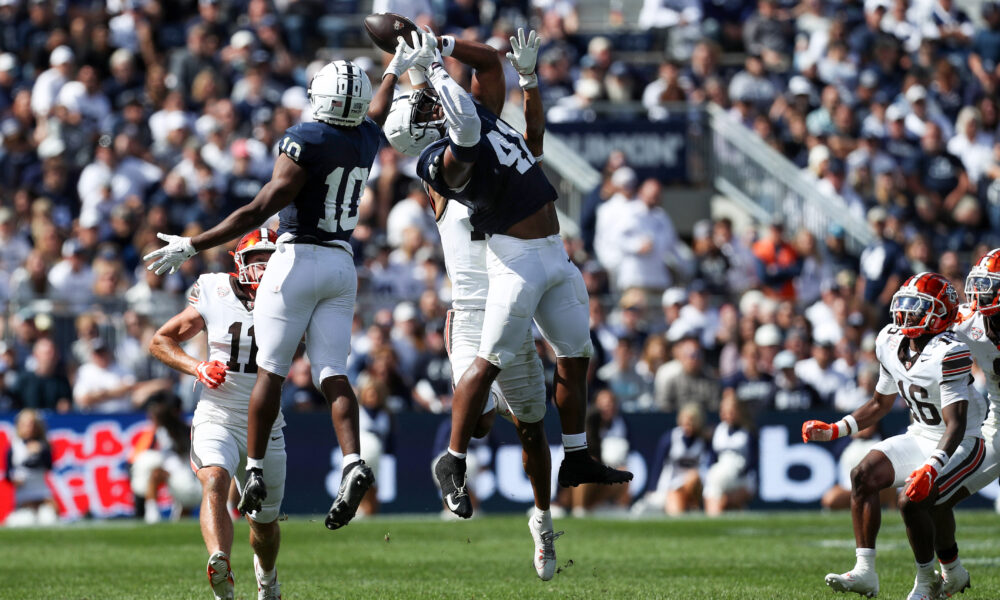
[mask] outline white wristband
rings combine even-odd
[[[523,89],[527,89],[536,88],[538,85],[538,79],[536,73],[532,73],[529,75],[519,75],[519,86]]]
[[[443,57],[447,57],[451,56],[454,50],[456,43],[454,36],[449,35],[445,35],[440,38],[441,45],[440,52]]]
[[[841,419],[837,424],[837,436],[838,438],[856,434],[859,428],[855,418],[849,414]]]
[[[928,458],[925,464],[935,467],[934,463],[938,463],[935,468],[939,470],[945,466],[948,463],[949,459],[947,452],[942,449],[936,449]]]

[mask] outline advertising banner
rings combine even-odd
[[[149,425],[143,414],[116,416],[80,415],[48,415],[47,420],[55,465],[47,480],[62,517],[66,519],[119,517],[133,514],[134,500],[129,483],[129,455],[137,439]],[[804,419],[837,420],[839,413],[769,413],[759,416],[755,440],[759,453],[757,495],[750,508],[759,509],[818,508],[821,495],[840,479],[838,457],[849,439],[827,444],[802,444],[800,430]],[[441,510],[440,496],[433,483],[429,464],[446,442],[450,425],[445,415],[408,413],[395,416],[394,429],[378,467],[377,490],[381,512],[430,513]],[[286,493],[282,509],[287,514],[325,514],[339,486],[341,456],[328,415],[321,413],[304,414],[288,413],[285,432],[288,458]],[[486,512],[524,511],[532,504],[531,488],[521,466],[521,452],[514,429],[509,423],[499,418],[486,442],[470,451],[477,466],[469,484]],[[660,465],[654,464],[660,439],[675,425],[672,414],[625,415],[629,442],[628,467],[636,476],[629,489],[634,499],[656,486]],[[5,479],[7,449],[14,432],[13,415],[0,415],[0,523],[14,507],[14,487]],[[553,458],[553,481],[562,455],[558,422],[551,410],[546,427]],[[893,412],[883,420],[883,434],[891,436],[905,430],[907,419],[904,412]],[[1000,491],[996,483],[966,501],[962,506],[990,507]]]

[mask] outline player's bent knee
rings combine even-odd
[[[223,468],[219,466],[207,466],[198,470],[197,475],[206,493],[219,493],[227,496],[229,490],[231,478],[228,472]]]
[[[313,383],[317,389],[322,390],[328,379],[337,378],[344,381],[349,386],[346,374],[346,365],[322,365],[312,364],[311,369]]]

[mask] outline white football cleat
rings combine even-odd
[[[262,570],[260,567],[258,558],[255,553],[253,558],[254,570],[258,588],[258,600],[281,600],[280,584],[278,583],[276,571],[272,582],[268,584],[262,583],[261,578]]]
[[[921,581],[920,576],[917,575],[913,588],[907,597],[907,600],[937,600],[941,591],[941,576],[935,571],[934,578],[930,581]]]
[[[871,598],[877,596],[879,589],[879,582],[877,574],[873,571],[868,571],[858,572],[851,571],[841,574],[830,573],[825,576],[825,583],[837,592],[850,592],[857,593],[865,597]]]
[[[969,573],[962,565],[958,565],[956,568],[949,570],[942,569],[940,574],[942,578],[941,589],[937,598],[950,598],[960,593],[964,593],[965,589],[971,588],[971,578]]]
[[[529,520],[529,529],[533,538],[535,547],[533,559],[533,564],[540,579],[547,581],[552,579],[557,568],[554,541],[565,532],[555,532],[550,528],[544,531],[542,523],[532,516]]]
[[[220,551],[211,555],[208,561],[207,570],[208,578],[216,600],[234,600],[234,580],[228,556],[224,553]]]

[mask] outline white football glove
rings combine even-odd
[[[162,275],[169,272],[171,274],[175,273],[183,263],[197,252],[191,244],[191,238],[158,233],[156,237],[168,243],[167,245],[144,256],[143,261],[153,261],[147,268],[158,275]]]
[[[426,72],[433,63],[441,63],[443,60],[441,53],[438,48],[438,39],[428,27],[422,35],[420,51],[416,60],[413,65],[416,69]]]
[[[521,88],[526,89],[537,87],[538,83],[535,72],[538,52],[542,39],[534,30],[530,31],[526,40],[523,28],[519,28],[517,37],[509,37],[512,50],[505,55],[519,75],[519,84]]]
[[[384,72],[383,77],[391,73],[398,77],[415,63],[422,49],[422,40],[420,34],[414,30],[411,35],[411,43],[407,43],[402,36],[397,36],[398,41],[394,55]]]

